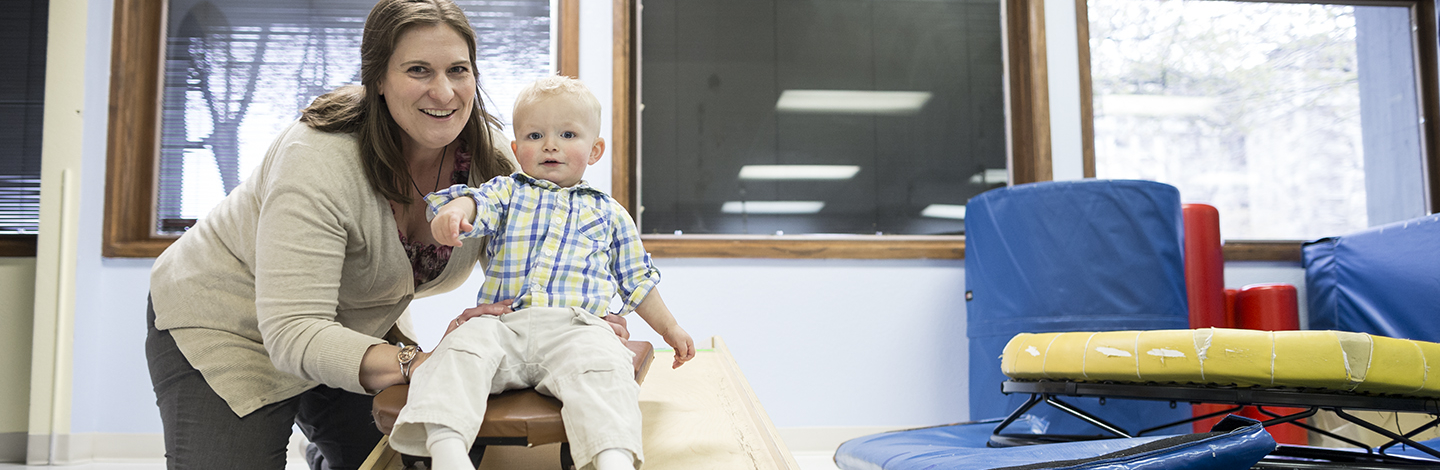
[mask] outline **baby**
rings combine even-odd
[[[643,459],[637,385],[633,377],[633,356],[602,318],[617,293],[622,301],[621,315],[633,310],[675,350],[673,367],[678,367],[695,356],[694,341],[678,324],[655,288],[660,276],[640,242],[637,228],[625,209],[606,194],[590,187],[582,179],[586,168],[600,160],[606,143],[599,135],[601,106],[580,81],[559,76],[541,79],[520,93],[514,109],[515,140],[511,144],[523,172],[495,178],[475,189],[461,184],[427,196],[435,238],[441,243],[459,247],[462,238],[490,237],[486,252],[490,259],[478,301],[483,304],[513,299],[514,313],[473,318],[445,336],[413,379],[407,404],[398,416],[390,441],[395,450],[414,455],[431,455],[434,469],[472,469],[467,450],[479,431],[489,394],[530,386],[565,403],[561,412],[576,468],[635,469]]]

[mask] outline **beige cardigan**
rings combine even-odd
[[[322,132],[296,121],[277,138],[254,173],[157,258],[151,274],[151,293],[158,329],[170,331],[182,353],[239,417],[322,384],[366,394],[359,382],[360,358],[396,323],[414,298],[452,290],[463,283],[481,258],[484,243],[468,243],[456,249],[440,277],[415,288],[409,260],[398,238],[397,228],[387,201],[367,184],[354,135]],[[514,162],[508,140],[492,131],[493,145]],[[480,185],[487,176],[471,172],[470,185]]]

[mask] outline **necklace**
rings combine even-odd
[[[448,147],[448,146],[442,147],[440,163],[437,169],[437,174],[434,188],[432,192],[438,191],[438,187],[440,182],[440,178],[442,174]],[[411,181],[414,188],[423,200],[427,194],[419,189],[418,184],[416,184],[412,176]]]

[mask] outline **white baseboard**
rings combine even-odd
[[[55,440],[56,456],[54,463],[58,465],[67,465],[99,461],[114,462],[139,461],[164,461],[165,451],[163,433],[82,433],[58,435]],[[24,462],[28,465],[48,465],[50,461],[50,434],[28,435],[24,433],[0,433],[0,462]],[[292,434],[287,455],[288,460],[304,461],[304,450],[308,442],[299,431]]]
[[[50,458],[51,436],[47,434],[28,435],[28,450],[24,459],[28,465],[45,465],[51,463],[63,465],[100,461],[164,460],[164,443],[162,434],[92,433],[64,434],[55,436],[55,457]]]
[[[918,426],[837,426],[833,427],[781,427],[777,428],[779,434],[788,449],[793,453],[805,453],[826,452],[833,453],[838,446],[844,442],[855,438],[873,434],[903,429],[910,429]]]

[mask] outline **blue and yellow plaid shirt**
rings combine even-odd
[[[631,312],[659,281],[660,275],[641,243],[634,221],[614,199],[582,182],[568,189],[518,172],[512,175],[496,177],[476,188],[458,185],[427,195],[426,199],[432,218],[444,204],[466,195],[477,200],[477,213],[474,230],[460,235],[465,238],[490,237],[486,250],[489,261],[478,300],[481,304],[514,298],[513,310],[530,307],[579,307],[599,316],[605,315],[617,290],[624,303],[620,314]]]

